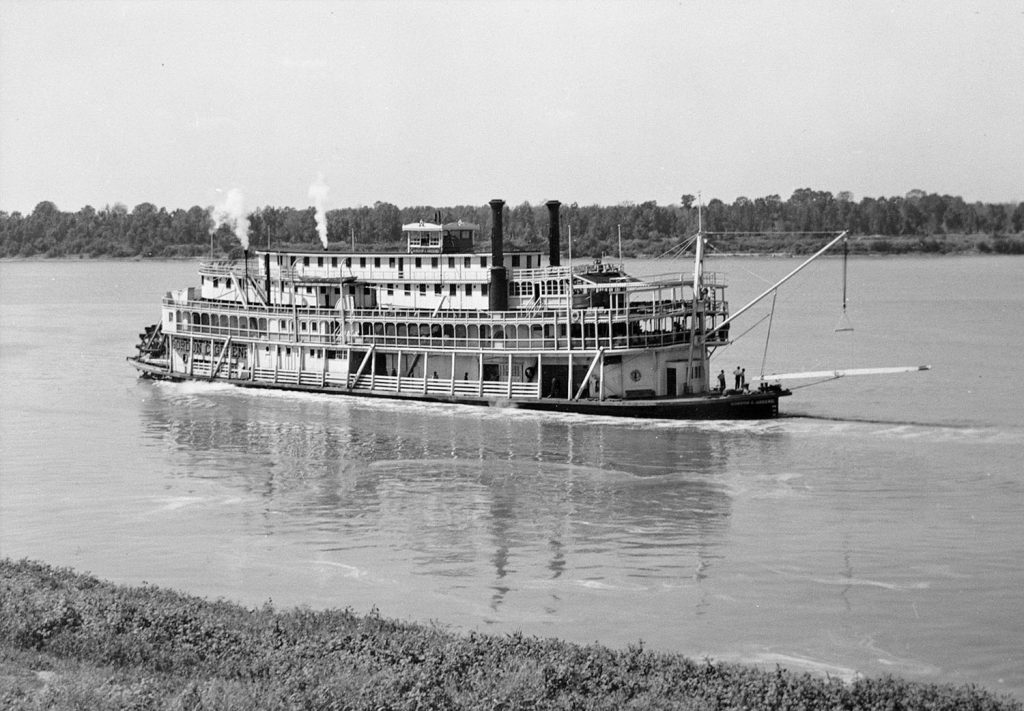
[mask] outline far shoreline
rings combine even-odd
[[[70,256],[66,255],[51,257],[40,255],[25,256],[10,256],[0,257],[0,264],[38,262],[65,263],[92,262],[196,262],[208,260],[239,261],[244,257],[227,255],[161,256],[129,256],[123,257],[104,255],[94,256],[86,255]],[[849,256],[855,258],[892,259],[917,257],[928,258],[967,257],[1021,257],[1024,253],[969,250],[944,252],[924,251],[898,251],[888,252],[866,251],[851,251]],[[805,252],[717,252],[706,259],[729,258],[741,259],[746,258],[790,259],[810,256]],[[378,249],[368,248],[355,251],[327,250],[325,254],[367,254],[393,252],[398,248],[392,245]],[[573,263],[584,263],[597,259],[618,262],[618,256],[608,254],[599,256],[574,256]],[[648,255],[624,256],[623,260],[659,261],[660,257]],[[269,252],[298,250],[294,245],[270,248]],[[663,260],[668,261],[690,261],[690,255]],[[841,254],[822,254],[823,259],[842,258]],[[312,253],[322,251],[311,245],[308,250]],[[563,254],[563,261],[568,262],[568,258]],[[260,249],[255,251],[265,252],[269,250]]]

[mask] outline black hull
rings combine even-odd
[[[778,400],[792,393],[785,389],[677,398],[655,398],[640,400],[573,400],[554,398],[513,400],[446,396],[313,386],[174,374],[161,367],[136,358],[127,358],[143,378],[178,382],[183,381],[218,382],[240,387],[363,397],[403,401],[432,402],[602,416],[660,419],[702,420],[770,419],[778,416]]]

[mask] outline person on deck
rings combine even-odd
[[[718,375],[719,391],[720,393],[724,393],[726,386],[726,377],[724,373],[724,369],[722,369]]]
[[[741,389],[742,377],[742,371],[738,365],[733,372],[734,378],[734,389],[739,390]]]

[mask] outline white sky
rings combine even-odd
[[[873,196],[901,195],[915,188],[985,201],[1024,200],[1024,0],[792,2],[281,2],[0,2],[0,210],[29,212],[44,199],[64,210],[146,202],[169,208],[219,204],[231,187],[244,192],[246,205],[309,206],[309,188],[322,173],[329,209],[385,201],[401,205],[482,204],[496,196],[514,204],[552,199],[583,204],[654,200],[668,205],[687,192],[727,200],[778,193],[785,199],[799,186]]]

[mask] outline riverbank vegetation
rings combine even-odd
[[[437,627],[387,620],[376,614],[360,616],[349,611],[275,610],[270,603],[256,610],[221,601],[209,601],[149,586],[127,588],[35,562],[0,560],[0,707],[16,709],[203,709],[735,709],[949,709],[1022,710],[1020,702],[974,687],[911,683],[893,678],[859,679],[847,684],[835,679],[702,661],[645,650],[639,643],[622,651],[517,635],[455,634]]]
[[[865,197],[856,202],[849,192],[833,193],[803,188],[784,201],[778,194],[752,199],[741,197],[729,204],[714,198],[701,209],[704,230],[729,234],[713,238],[711,246],[723,252],[806,254],[822,244],[821,236],[777,233],[806,233],[847,229],[860,238],[850,243],[857,253],[975,253],[1024,254],[1024,204],[968,203],[959,197],[914,190],[901,197]],[[242,256],[242,246],[234,225],[216,223],[213,208],[167,209],[144,202],[130,210],[121,203],[97,209],[89,205],[75,212],[63,212],[53,202],[43,201],[29,214],[0,212],[0,257],[104,257],[125,258],[148,257]],[[653,201],[605,206],[562,205],[562,250],[567,251],[570,230],[574,254],[581,257],[622,254],[627,257],[656,257],[698,231],[698,208],[694,195],[682,195],[679,204],[659,205]],[[325,211],[328,239],[332,249],[401,247],[401,225],[419,220],[466,221],[481,225],[485,240],[490,220],[489,206],[417,206],[403,208],[381,201],[373,205]],[[248,213],[245,231],[252,247],[320,249],[315,209],[267,206]],[[506,239],[512,248],[547,248],[548,212],[543,203],[505,206]]]

